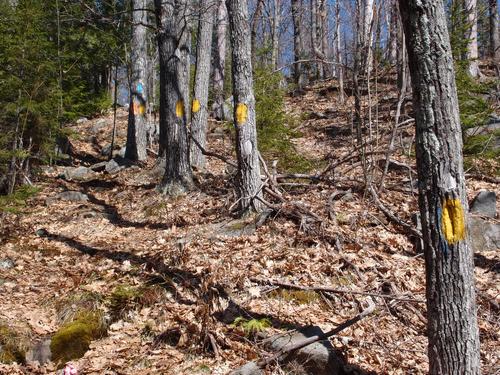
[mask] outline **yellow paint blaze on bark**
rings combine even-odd
[[[179,118],[183,117],[184,113],[184,104],[182,100],[178,100],[180,101],[177,101],[175,110],[176,112],[176,116]]]
[[[145,113],[145,107],[143,104],[134,101],[133,106],[133,111],[134,115],[144,115]]]
[[[460,199],[444,199],[442,207],[442,231],[446,239],[449,244],[455,244],[462,240],[464,241],[466,232],[465,225],[465,218],[463,208]]]
[[[248,115],[248,108],[246,104],[242,103],[238,103],[236,107],[236,121],[237,125],[242,125],[246,123]]]
[[[198,99],[194,99],[192,105],[192,111],[193,113],[197,113],[200,109],[201,108],[200,101]]]

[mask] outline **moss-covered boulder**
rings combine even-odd
[[[81,358],[89,348],[91,342],[102,337],[106,334],[106,328],[103,317],[103,313],[98,311],[81,311],[75,316],[74,320],[63,325],[55,334],[52,338],[50,346],[53,361],[60,364],[63,364],[71,360]]]
[[[20,336],[20,335],[6,325],[4,324],[0,324],[0,363],[10,364],[16,362],[22,364],[26,362],[25,354],[26,348],[24,344],[24,340]]]

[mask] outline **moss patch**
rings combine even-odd
[[[0,212],[21,213],[23,208],[25,207],[28,199],[36,195],[41,189],[28,185],[24,185],[15,190],[13,194],[5,196],[0,196]]]
[[[18,334],[6,325],[0,324],[0,363],[10,364],[16,362],[20,364],[24,364],[26,359],[25,354],[26,348],[19,334]]]
[[[94,311],[83,311],[78,313],[73,321],[62,326],[52,338],[50,346],[53,361],[62,365],[71,360],[81,358],[89,348],[91,342],[102,337],[106,334],[106,329],[103,323],[103,316],[102,312]]]

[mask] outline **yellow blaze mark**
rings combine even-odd
[[[465,218],[463,208],[459,199],[444,199],[442,207],[442,231],[447,241],[450,245],[458,243],[460,241],[465,239],[466,230],[465,227]]]
[[[237,125],[242,125],[246,123],[248,115],[248,108],[246,104],[242,103],[238,103],[236,107],[236,121]]]
[[[134,102],[133,105],[133,109],[134,115],[144,115],[145,113],[145,107],[143,104],[136,102]]]
[[[197,113],[200,109],[201,108],[200,101],[198,99],[194,99],[192,105],[192,111],[193,113]]]
[[[184,113],[184,104],[182,100],[178,100],[180,101],[177,101],[175,110],[176,112],[176,116],[179,118],[183,117]]]

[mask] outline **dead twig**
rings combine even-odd
[[[373,301],[369,301],[369,306],[364,310],[360,313],[351,319],[347,320],[335,328],[327,332],[317,335],[312,336],[302,340],[290,345],[286,346],[272,355],[257,362],[258,367],[262,368],[269,364],[274,362],[285,355],[309,345],[318,341],[324,340],[336,334],[353,325],[371,314],[375,311],[375,305]]]
[[[208,156],[214,157],[236,168],[238,167],[237,164],[225,157],[219,154],[209,151],[206,150],[190,133],[189,135],[190,139],[195,143],[198,148],[199,148],[203,155]]]

